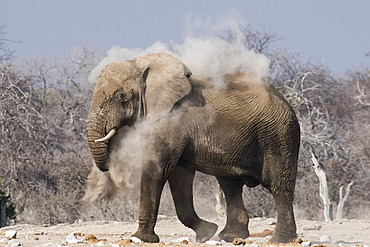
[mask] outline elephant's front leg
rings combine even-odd
[[[208,222],[199,218],[194,209],[193,202],[193,180],[195,173],[195,171],[184,166],[180,164],[177,164],[171,174],[169,178],[169,183],[174,201],[175,206],[177,215],[180,221],[186,226],[192,229],[196,232],[196,242],[204,242],[212,238],[217,230],[218,226],[214,223]]]
[[[163,188],[166,181],[162,169],[157,166],[154,162],[150,162],[147,166],[143,167],[142,174],[141,183],[139,215],[139,226],[137,231],[133,236],[138,238],[145,242],[159,242],[159,237],[155,234],[154,229],[156,222],[157,218],[160,199]]]

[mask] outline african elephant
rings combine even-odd
[[[146,242],[159,242],[159,238],[154,231],[162,189],[166,181],[169,181],[177,215],[181,222],[195,231],[197,241],[203,242],[211,238],[217,230],[217,225],[199,218],[194,209],[193,202],[192,187],[195,170],[215,176],[225,194],[227,207],[227,220],[224,228],[218,236],[226,241],[231,241],[235,238],[245,238],[249,237],[248,226],[249,219],[242,198],[242,185],[253,187],[261,184],[271,192],[275,201],[277,212],[277,221],[276,230],[271,241],[276,242],[289,242],[296,238],[296,228],[293,210],[293,202],[300,137],[300,127],[294,112],[285,99],[269,84],[246,74],[238,72],[224,75],[225,87],[215,89],[208,80],[192,76],[190,71],[181,61],[167,54],[159,53],[128,60],[111,63],[102,70],[93,93],[87,128],[88,141],[95,164],[103,172],[109,170],[110,140],[117,130],[126,125],[132,125],[146,119],[152,119],[151,143],[142,166],[139,215],[139,226],[135,236]]]

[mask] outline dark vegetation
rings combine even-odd
[[[76,48],[64,57],[37,58],[14,64],[13,55],[7,48],[4,32],[0,28],[0,178],[3,182],[1,190],[9,189],[11,197],[8,201],[15,203],[18,222],[37,224],[43,223],[50,224],[80,220],[122,220],[127,221],[136,219],[138,207],[138,187],[123,191],[121,198],[92,204],[85,204],[81,201],[92,164],[86,138],[86,119],[88,114],[92,92],[94,86],[86,82],[91,71],[103,57],[103,52],[89,47]],[[295,109],[301,124],[302,137],[298,176],[295,197],[296,217],[321,220],[323,206],[319,194],[318,180],[312,168],[311,151],[317,156],[327,175],[331,200],[335,209],[339,195],[339,187],[355,181],[344,209],[344,218],[370,218],[370,68],[366,67],[347,71],[344,76],[335,76],[323,65],[303,61],[298,53],[277,49],[273,46],[278,37],[274,34],[260,32],[247,28],[244,29],[245,45],[256,52],[265,54],[271,61],[271,75],[268,79],[285,96]],[[208,175],[196,174],[195,186],[196,208],[200,216],[217,216],[214,208],[218,192],[216,180]],[[271,195],[262,187],[251,188],[244,187],[244,195],[246,207],[251,216],[275,217],[274,203]],[[161,204],[160,213],[170,215],[175,214],[169,191],[166,186]],[[227,32],[219,37],[230,41],[235,38],[232,32]]]

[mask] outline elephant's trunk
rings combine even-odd
[[[109,152],[108,141],[100,141],[96,142],[96,141],[105,137],[105,131],[99,128],[96,126],[100,126],[96,116],[89,115],[88,123],[87,128],[87,133],[90,150],[92,154],[95,163],[98,168],[102,171],[108,171],[108,164]]]

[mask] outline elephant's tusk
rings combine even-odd
[[[95,142],[103,142],[108,140],[116,133],[116,129],[112,129],[106,136],[100,139],[95,140]]]

